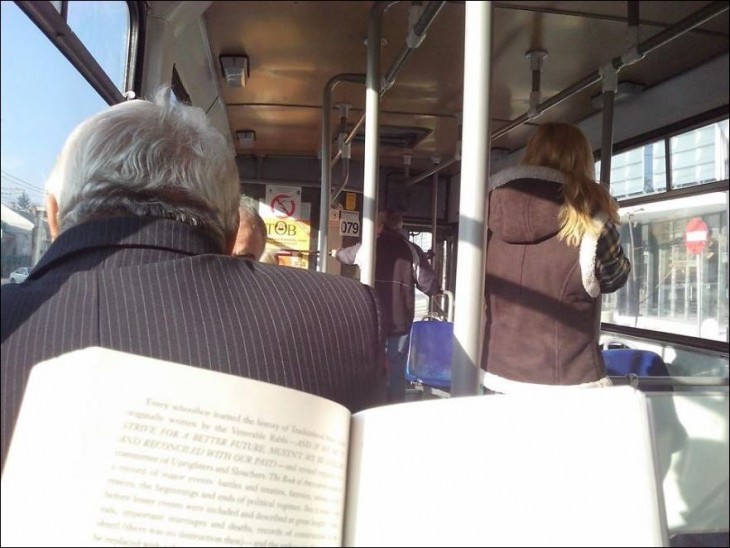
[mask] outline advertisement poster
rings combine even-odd
[[[268,237],[266,251],[276,257],[278,265],[309,269],[311,231],[310,220],[311,204],[301,202],[301,187],[275,186],[267,185],[265,201],[260,203],[259,212],[266,225]]]

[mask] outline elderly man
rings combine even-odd
[[[211,126],[202,110],[169,101],[169,90],[163,90],[154,101],[136,100],[118,104],[86,120],[68,137],[49,181],[47,207],[53,243],[24,283],[2,286],[2,342],[0,352],[2,372],[2,455],[3,463],[29,372],[34,363],[83,347],[100,346],[279,384],[326,397],[356,411],[385,401],[385,387],[379,367],[383,349],[374,291],[347,278],[241,260],[231,256],[238,228],[239,177],[234,159],[223,136]],[[347,302],[349,322],[332,312]]]
[[[390,402],[400,402],[404,400],[406,388],[405,373],[411,326],[414,320],[415,308],[415,288],[430,296],[437,294],[440,290],[438,277],[421,248],[415,244],[407,240],[403,233],[403,216],[398,210],[386,209],[379,212],[377,226],[375,282],[375,290],[383,310],[386,335],[386,347],[388,371],[388,394]],[[356,264],[360,266],[360,243],[352,246],[332,251],[331,255],[344,264]]]
[[[241,196],[239,204],[239,227],[233,249],[233,255],[239,257],[245,258],[257,261],[260,260],[265,250],[267,238],[267,231],[265,223],[258,213],[256,201],[246,196]]]

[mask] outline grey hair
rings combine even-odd
[[[164,87],[156,94],[154,102],[143,100],[133,100],[118,104],[85,120],[68,137],[46,186],[58,203],[58,220],[61,231],[99,216],[123,214],[171,219],[205,229],[223,245],[238,229],[237,208],[239,189],[239,178],[233,152],[229,148],[224,137],[211,125],[201,109],[170,101],[170,88]]]

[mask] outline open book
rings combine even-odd
[[[2,545],[162,545],[253,546],[358,545],[555,545],[666,546],[662,506],[656,478],[645,396],[629,387],[591,390],[568,389],[555,396],[479,396],[407,403],[370,409],[351,416],[344,407],[315,396],[258,381],[99,348],[90,348],[44,362],[33,369],[2,476]]]

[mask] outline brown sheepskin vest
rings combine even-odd
[[[564,183],[560,172],[548,168],[521,166],[503,171],[492,178],[489,204],[486,285],[487,319],[482,367],[489,373],[510,381],[555,385],[571,385],[597,381],[607,375],[597,342],[600,325],[597,315],[600,293],[595,275],[596,238],[585,236],[580,247],[573,247],[558,239],[560,207],[563,201],[561,188]]]

